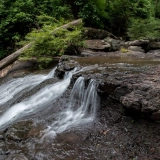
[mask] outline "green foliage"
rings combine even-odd
[[[53,21],[57,23],[56,18],[58,20],[62,18],[66,18],[68,19],[72,17],[70,9],[70,7],[66,5],[63,5],[63,1],[61,0],[44,0],[46,1],[38,0],[39,1],[31,0],[3,0],[5,1],[0,1],[0,17],[1,21],[0,26],[0,47],[1,45],[0,52],[0,59],[17,48],[16,43],[23,39],[27,33],[29,33],[32,29],[33,28],[40,28],[46,23],[50,23],[49,21],[53,22]]]
[[[52,25],[45,25],[42,29],[38,30],[34,30],[26,36],[26,40],[25,43],[28,42],[34,42],[33,46],[24,52],[23,57],[24,58],[28,57],[26,58],[36,57],[40,63],[46,61],[46,63],[50,62],[54,56],[58,56],[62,55],[66,53],[70,53],[74,54],[77,53],[77,47],[79,47],[83,45],[83,43],[82,38],[83,40],[82,33],[82,28],[81,26],[72,28],[72,30],[70,31],[66,29],[62,29],[62,28],[58,30],[54,33],[51,32],[60,25],[50,26]]]
[[[131,10],[132,8],[132,13],[134,17],[141,18],[145,19],[148,18],[152,17],[154,13],[154,5],[152,4],[152,0],[140,0],[136,1],[138,0],[133,0],[132,4],[131,2],[132,7]]]
[[[127,28],[129,23],[129,19],[131,15],[131,11],[130,8],[131,6],[130,1],[126,0],[115,0],[117,1],[113,1],[109,2],[107,8],[106,6],[107,16],[107,26],[106,28],[111,32],[119,36],[123,35],[125,32]]]
[[[144,19],[149,18],[153,16],[153,12],[154,8],[151,2],[151,0],[114,0],[112,1],[108,1],[108,4],[106,8],[107,15],[106,24],[107,25],[106,28],[111,32],[119,36],[124,36],[126,33],[127,29],[131,22],[132,17],[134,19],[140,18]]]
[[[132,22],[130,28],[128,28],[128,36],[129,36],[131,40],[138,39],[148,38],[152,39],[160,37],[160,20],[154,19],[155,18],[151,18],[149,19],[132,19]]]
[[[155,17],[160,19],[160,2],[156,4],[154,4],[155,8]]]
[[[123,47],[121,47],[120,50],[122,53],[127,53],[128,51],[129,50]]]
[[[0,59],[2,56],[8,53],[5,53],[5,49],[6,50],[9,52],[13,51],[13,48],[15,48],[15,43],[19,41],[20,39],[24,37],[26,33],[28,33],[35,24],[35,16],[33,12],[34,3],[32,1],[28,0],[19,0],[13,1],[8,0],[4,1],[0,1],[0,16],[1,20],[0,27],[0,45],[2,46],[3,54],[3,55],[0,55]]]
[[[17,43],[18,42],[24,39],[27,34],[34,28],[40,30],[43,26],[47,25],[47,26],[51,25],[52,26],[60,21],[64,20],[71,20],[75,18],[81,17],[85,23],[86,26],[106,29],[111,32],[117,36],[121,36],[125,38],[127,36],[132,39],[143,37],[146,35],[146,37],[159,37],[158,21],[160,18],[160,2],[155,0],[91,0],[30,0],[0,0],[0,17],[1,21],[0,26],[0,59],[1,59],[12,52],[18,48]]]
[[[79,5],[79,13],[78,13],[80,18],[84,18],[83,19],[87,25],[98,27],[102,27],[102,28],[104,27],[103,23],[103,19],[105,19],[106,15],[105,9],[106,3],[106,1],[104,0],[98,1],[100,0],[76,0],[75,3],[78,7]]]

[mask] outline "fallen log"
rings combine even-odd
[[[82,23],[82,19],[77,19],[79,20],[75,20],[64,25],[55,29],[55,30],[50,33],[53,34],[58,30],[61,29],[67,29],[73,26],[76,26]]]
[[[29,48],[33,45],[33,42],[30,42],[30,43],[26,45],[20,49],[13,53],[8,56],[0,61],[0,69],[4,69],[2,68],[6,67],[12,63],[16,60],[17,60],[18,56],[22,53],[23,53],[23,51]],[[77,19],[79,20],[75,20],[66,24],[61,26],[62,27],[59,27],[52,31],[51,34],[53,34],[58,30],[63,28],[64,29],[71,28],[69,27],[76,26],[82,23],[82,19]]]

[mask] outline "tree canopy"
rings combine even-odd
[[[0,59],[11,53],[13,51],[17,49],[17,42],[24,40],[26,35],[34,29],[39,30],[44,26],[54,24],[58,23],[62,21],[69,21],[78,18],[82,18],[85,26],[105,29],[109,31],[118,36],[129,39],[150,38],[155,38],[160,36],[159,31],[160,33],[160,4],[159,0],[95,0],[37,0],[0,0],[0,17],[1,21],[0,26]]]

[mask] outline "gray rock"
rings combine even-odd
[[[151,41],[149,44],[150,49],[160,49],[160,42],[157,42]]]
[[[115,36],[107,31],[106,30],[91,28],[85,28],[85,36],[91,39],[104,39],[104,38],[109,36],[110,37],[115,38]]]
[[[109,45],[111,44],[104,42],[106,41],[100,40],[86,40],[85,43],[85,48],[90,49],[96,50],[100,50],[109,51],[111,46]]]
[[[112,98],[113,100],[117,99],[116,100],[129,110],[138,112],[144,116],[152,118],[154,120],[160,120],[160,99],[159,72],[159,68],[156,68],[156,71],[154,68],[154,73],[152,70],[148,70],[145,74],[145,71],[143,74],[137,73],[121,74],[123,73],[108,73],[107,77],[105,77],[99,86],[98,91],[103,97],[103,99],[107,99],[107,97]]]
[[[68,59],[61,60],[57,67],[57,69],[55,71],[55,76],[61,79],[64,77],[66,71],[70,71],[74,69],[74,68],[79,66],[79,65],[76,61],[72,60],[70,60],[67,58]]]
[[[130,46],[129,45],[128,50],[140,52],[144,52],[144,51],[141,46]]]
[[[103,40],[111,45],[111,50],[116,51],[120,49],[121,47],[122,45],[123,47],[124,42],[120,40],[113,39],[113,38],[108,37],[105,39]]]
[[[127,108],[132,109],[137,111],[141,111],[141,105],[140,101],[141,95],[135,94],[135,92],[131,92],[131,93],[126,95],[126,96],[121,97],[121,99],[120,99],[122,104]]]
[[[19,154],[15,155],[11,155],[4,159],[7,160],[28,160],[28,158],[23,155],[17,155]]]
[[[150,40],[145,40],[141,39],[143,40],[139,40],[129,41],[128,44],[130,46],[139,46],[148,45],[149,41]]]
[[[121,97],[131,92],[129,90],[126,86],[122,87],[124,86],[120,87],[117,87],[115,90],[114,97],[116,100],[120,100]]]
[[[153,113],[151,117],[153,120],[160,121],[160,110],[158,111]]]

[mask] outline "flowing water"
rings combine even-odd
[[[57,100],[55,99],[62,95],[67,88],[70,83],[71,75],[72,77],[72,72],[68,74],[67,74],[64,80],[60,82],[58,82],[54,84],[48,85],[26,100],[23,101],[10,107],[6,112],[1,115],[0,120],[0,126],[1,126],[11,121],[13,121],[12,122],[20,116],[21,117],[25,114],[27,114],[37,109],[37,110],[44,106],[46,104],[52,101]],[[52,72],[47,75],[49,76],[45,76],[45,79],[51,77],[52,73]],[[32,81],[33,80],[31,76],[31,83]],[[37,82],[36,84],[40,83],[41,82]],[[36,78],[40,78],[39,76]],[[29,80],[27,76],[28,82]],[[19,81],[18,79],[18,81],[17,84]],[[20,89],[22,89],[21,87]],[[41,80],[42,82],[42,79]]]
[[[89,84],[87,88],[85,88],[85,84],[84,79],[83,77],[79,77],[75,83],[71,93],[69,104],[66,110],[59,113],[58,118],[53,124],[51,124],[45,132],[46,133],[43,137],[43,138],[48,135],[54,136],[55,135],[58,133],[62,133],[63,132],[71,127],[75,126],[79,124],[87,123],[91,121],[95,118],[96,112],[98,105],[98,97],[96,89],[96,86],[93,80],[90,80]]]
[[[56,68],[55,68],[47,75],[32,75],[26,76],[22,78],[19,78],[13,79],[4,84],[0,86],[0,106],[7,102],[9,100],[13,98],[14,98],[14,97],[17,93],[21,92],[26,89],[29,88],[31,88],[37,85],[43,81],[49,78],[51,78],[55,75],[54,74]]]
[[[85,88],[84,78],[80,77],[76,82],[73,88],[71,95],[70,101],[67,109],[58,115],[58,120],[49,126],[45,132],[49,132],[46,134],[52,134],[52,136],[57,133],[60,133],[72,126],[87,122],[93,120],[96,112],[97,104],[97,97],[96,88],[95,84],[93,80],[91,80],[87,88]],[[33,111],[37,111],[41,109],[46,105],[52,102],[52,103],[65,92],[69,85],[73,73],[78,73],[74,71],[71,71],[65,75],[65,77],[62,81],[54,83],[55,84],[50,84],[41,89],[36,93],[30,97],[26,99],[21,102],[14,105],[1,114],[0,119],[0,128],[11,122],[13,123],[16,120],[24,116],[33,112]],[[14,79],[1,86],[1,91],[2,89],[1,96],[0,104],[4,104],[8,100],[14,97],[19,92],[27,88],[28,87],[32,88],[32,87],[37,85],[48,78],[54,77],[55,68],[47,75],[41,75],[27,76],[23,78]],[[82,71],[87,69],[87,67],[81,70]],[[88,69],[95,68],[93,67],[88,68]]]
[[[94,56],[92,57],[72,58],[77,61],[82,65],[85,66],[91,65],[95,65],[96,64],[98,66],[96,72],[98,72],[98,70],[105,70],[105,72],[112,72],[110,73],[117,72],[129,72],[134,73],[143,72],[152,68],[156,68],[156,66],[160,64],[160,60],[159,59],[147,58],[128,57],[114,56],[108,57],[102,56]]]
[[[80,125],[85,124],[92,122],[95,118],[97,109],[99,105],[99,101],[96,89],[97,88],[96,84],[94,80],[90,80],[87,86],[83,77],[79,77],[76,81],[71,92],[70,97],[68,94],[68,100],[66,100],[66,104],[64,104],[65,108],[60,111],[53,114],[52,109],[54,110],[54,103],[56,103],[57,99],[60,98],[67,89],[70,83],[72,75],[79,72],[88,70],[93,69],[98,66],[91,66],[87,68],[87,67],[81,69],[81,70],[76,72],[75,70],[69,72],[65,75],[64,79],[56,83],[47,85],[31,96],[25,99],[20,102],[9,107],[6,111],[2,111],[0,118],[0,129],[3,130],[9,125],[13,125],[18,123],[18,121],[22,121],[26,120],[22,117],[30,117],[31,113],[38,114],[44,121],[51,120],[45,125],[47,129],[42,129],[37,139],[33,142],[32,147],[41,142],[41,146],[45,140],[49,138],[56,138],[57,135],[64,132]],[[28,88],[32,89],[32,87],[37,85],[46,79],[53,78],[54,76],[55,69],[47,75],[40,75],[28,76],[21,78],[14,79],[6,83],[1,86],[1,90],[4,90],[1,93],[1,98],[0,102],[1,106],[8,100],[12,98],[16,98],[17,93]],[[47,117],[43,117],[43,110],[47,110],[46,107],[50,107],[50,113],[47,113]],[[31,144],[27,143],[25,147]],[[40,123],[41,120],[36,122],[36,123]],[[8,99],[4,99],[7,95]],[[40,157],[38,155],[38,159],[42,159]],[[44,154],[43,156],[42,160],[44,158]],[[52,103],[52,106],[49,105]]]
[[[97,118],[99,103],[99,98],[97,94],[97,85],[95,80],[91,79],[87,82],[81,75],[76,81],[71,90],[70,85],[72,75],[78,73],[96,69],[101,67],[110,68],[119,67],[127,69],[135,68],[136,64],[141,67],[139,64],[125,61],[117,60],[117,59],[112,63],[105,60],[107,64],[101,65],[98,58],[92,59],[87,60],[83,59],[79,60],[82,63],[93,65],[91,66],[87,66],[78,71],[75,70],[67,73],[66,74],[63,80],[49,84],[17,103],[5,107],[8,101],[18,98],[18,93],[25,92],[40,84],[48,79],[54,79],[55,68],[49,74],[43,75],[32,75],[21,78],[16,78],[1,85],[0,88],[0,160],[19,160],[17,159],[26,160],[91,160],[126,159],[136,159],[135,155],[132,156],[132,152],[133,146],[131,146],[132,142],[133,133],[136,135],[143,134],[139,138],[142,142],[145,141],[145,145],[138,143],[134,143],[135,149],[134,147],[135,154],[142,155],[150,153],[149,151],[145,150],[147,145],[151,148],[147,143],[147,139],[151,139],[152,126],[144,123],[140,125],[144,127],[136,127],[140,124],[129,123],[133,120],[125,117],[120,123],[114,122],[113,124],[114,119],[110,122],[105,120],[101,122],[104,119],[112,115],[112,105],[109,111],[104,110],[105,117],[101,113],[101,121]],[[156,140],[153,136],[152,141]],[[152,125],[154,129],[157,127]],[[145,139],[142,138],[145,134]],[[119,112],[120,106],[117,111]]]

